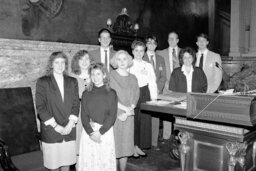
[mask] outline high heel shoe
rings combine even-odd
[[[140,158],[140,155],[136,153],[134,153],[132,157],[136,159]]]
[[[149,156],[145,153],[143,154],[139,154],[140,157],[145,157]]]

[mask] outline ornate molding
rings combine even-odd
[[[246,142],[241,143],[239,142],[230,142],[226,144],[226,149],[227,149],[230,156],[228,164],[229,171],[235,171],[235,166],[238,162],[242,168],[244,167],[245,163],[245,158],[246,154],[247,144]]]
[[[182,171],[185,171],[186,162],[187,162],[186,158],[186,154],[190,151],[191,147],[190,147],[188,142],[191,141],[192,137],[192,134],[185,131],[180,131],[178,135],[178,137],[181,143],[179,147],[180,155],[181,165]]]

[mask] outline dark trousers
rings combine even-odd
[[[140,110],[140,104],[150,100],[150,93],[148,87],[149,86],[145,86],[140,88],[140,97],[138,101],[137,105],[135,109],[134,124],[134,142],[139,148],[144,149],[151,148],[151,144],[152,128],[152,122],[151,115],[143,113]]]

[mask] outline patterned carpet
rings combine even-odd
[[[129,157],[126,171],[181,171],[180,164],[180,162],[175,160],[171,159],[168,154],[168,145],[166,144],[159,143],[160,151],[152,150],[148,150],[147,152],[148,156],[146,157],[142,157],[138,159],[132,158],[130,158]]]

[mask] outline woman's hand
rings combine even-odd
[[[71,133],[73,126],[74,128],[75,122],[75,121],[71,119],[70,119],[68,123],[65,127],[62,133],[62,135],[66,135],[70,134],[70,131]]]
[[[127,113],[123,113],[119,115],[118,118],[119,120],[124,121],[126,120],[128,116]]]
[[[135,115],[134,112],[134,108],[132,107],[127,107],[127,109],[125,111],[127,116]]]
[[[96,131],[92,133],[91,132],[90,139],[97,143],[101,143],[101,135],[99,131]]]
[[[64,127],[63,127],[59,125],[58,125],[54,127],[54,130],[59,133],[62,134],[63,134]]]

